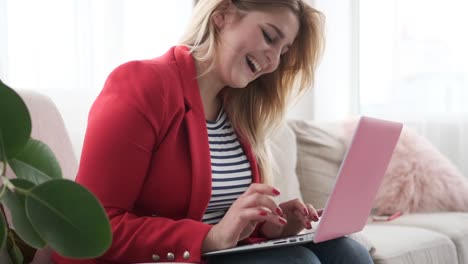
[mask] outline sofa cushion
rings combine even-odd
[[[426,263],[457,263],[457,255],[455,246],[449,238],[442,234],[422,228],[401,226],[381,225],[367,225],[363,231],[367,238],[373,243],[375,249],[372,254],[375,264],[403,264]]]
[[[389,225],[414,226],[434,231],[448,236],[454,243],[456,247],[458,256],[458,263],[468,263],[468,213],[432,213],[430,214],[414,214],[404,215],[392,221],[385,223]]]
[[[60,165],[62,172],[64,178],[74,180],[78,169],[78,162],[75,156],[70,138],[63,119],[58,109],[53,101],[48,96],[28,90],[17,91],[24,101],[28,108],[31,116],[32,128],[31,137],[40,140],[48,145],[55,155]]]
[[[281,193],[276,199],[277,202],[282,202],[297,198],[302,200],[302,196],[299,187],[298,179],[296,174],[297,152],[296,138],[293,132],[286,123],[284,123],[276,129],[272,135],[268,140],[267,143],[270,149],[272,156],[272,164],[273,176],[269,183],[279,189]]]
[[[297,165],[296,170],[300,184],[303,197],[306,202],[310,203],[317,208],[323,208],[333,188],[340,165],[346,150],[344,142],[340,140],[339,131],[335,129],[336,125],[321,123],[320,125],[311,121],[296,120],[292,120],[288,123],[296,135],[297,147]]]

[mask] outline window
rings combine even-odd
[[[14,0],[0,0],[0,78],[15,89],[25,89],[38,91],[51,97],[60,110],[73,142],[75,153],[79,155],[86,127],[87,114],[92,103],[102,88],[105,80],[112,69],[128,60],[148,59],[160,56],[172,46],[177,44],[189,20],[193,6],[193,0],[174,0],[170,1],[148,0],[46,0],[36,1]]]
[[[359,55],[360,105],[362,113],[378,115],[415,115],[420,116],[458,114],[468,113],[468,54],[468,34],[464,28],[468,23],[468,17],[465,13],[468,9],[468,0],[448,0],[444,1],[426,0],[359,0]]]

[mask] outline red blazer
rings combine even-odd
[[[56,263],[119,263],[152,262],[154,254],[159,256],[161,261],[169,261],[167,254],[172,252],[176,258],[172,261],[187,262],[200,262],[202,242],[212,226],[201,222],[211,196],[211,162],[205,116],[197,82],[194,60],[186,47],[174,47],[161,57],[151,60],[129,62],[120,66],[110,74],[103,89],[90,110],[88,125],[76,181],[86,187],[98,197],[110,219],[113,235],[112,247],[101,257],[93,260],[69,260],[54,254],[53,258]],[[250,146],[241,140],[244,151],[251,164],[253,178],[253,182],[259,182],[259,172]],[[183,258],[186,251],[191,255],[188,259]]]

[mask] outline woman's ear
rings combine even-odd
[[[225,15],[223,11],[216,11],[213,15],[212,19],[215,26],[218,30],[220,30],[224,27],[225,21]]]
[[[221,4],[213,14],[212,18],[214,23],[215,27],[219,30],[223,29],[226,24],[226,22],[231,13],[233,13],[233,5],[231,1],[232,0],[226,0]]]

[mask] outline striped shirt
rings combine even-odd
[[[252,182],[252,174],[249,162],[231,125],[224,110],[221,109],[216,121],[207,121],[207,126],[210,150],[212,175],[212,193],[211,198],[202,220],[205,224],[216,224],[221,220],[229,208],[238,197],[245,192]]]

